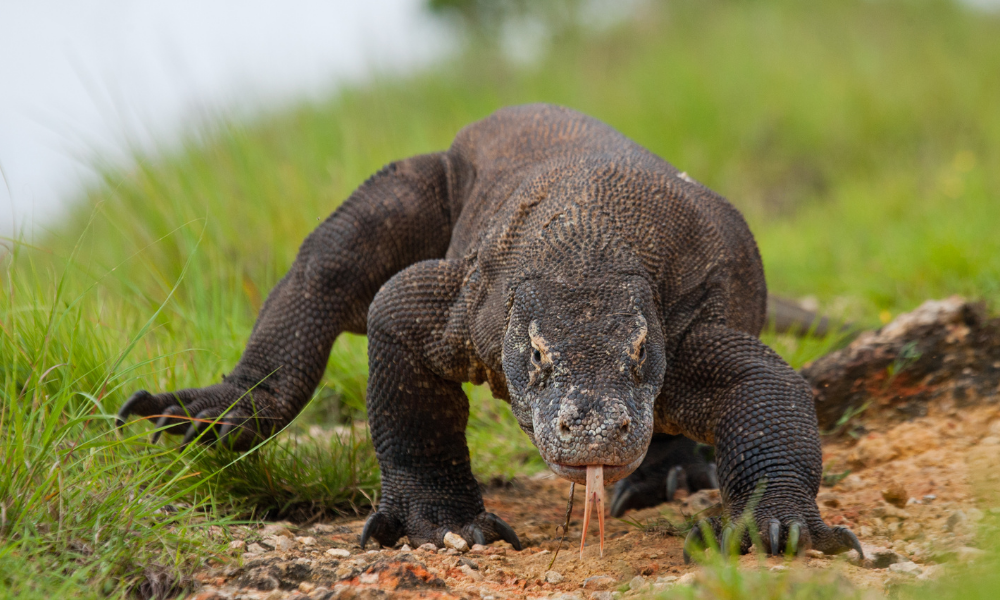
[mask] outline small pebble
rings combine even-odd
[[[637,575],[630,580],[628,585],[630,590],[635,591],[640,589],[646,586],[646,582],[645,578],[639,575]]]
[[[438,549],[436,545],[428,542],[421,545],[418,548],[419,551],[430,552],[437,552]]]
[[[483,545],[479,544],[474,544],[471,548],[470,552],[479,553],[484,552],[488,550],[488,546]]]
[[[608,588],[614,585],[617,580],[613,577],[602,575],[587,577],[583,582],[583,587],[586,589],[597,589]]]
[[[408,552],[412,551],[412,549],[408,544],[404,544],[400,549],[401,552]]]
[[[316,544],[316,538],[308,536],[304,536],[302,537],[296,537],[295,541],[299,543],[300,545],[308,547]]]
[[[589,595],[590,600],[613,600],[614,598],[613,594],[608,591],[595,591]]]
[[[460,552],[466,552],[469,550],[469,546],[465,539],[453,532],[447,532],[444,537],[444,543],[445,547],[454,549]]]
[[[695,583],[697,575],[693,572],[690,572],[683,575],[678,578],[676,583],[682,585],[691,585]]]
[[[565,578],[562,574],[553,570],[545,572],[544,579],[547,583],[556,584],[563,582]]]
[[[258,543],[252,543],[247,546],[247,552],[257,554],[265,553],[267,550]]]
[[[346,558],[351,555],[349,551],[345,549],[337,548],[331,548],[325,551],[328,556],[338,558]]]
[[[921,574],[922,570],[917,564],[911,561],[903,561],[905,562],[894,563],[888,567],[889,571],[915,577]]]
[[[777,565],[770,567],[769,571],[774,572],[779,572],[788,571],[789,567],[785,565]]]
[[[479,572],[471,568],[470,566],[464,564],[459,567],[459,569],[461,572],[474,581],[480,581],[484,578]]]
[[[228,548],[232,551],[239,551],[243,549],[246,545],[245,541],[241,540],[235,540],[229,544]]]
[[[308,582],[301,582],[298,586],[298,590],[306,594],[308,594],[316,589],[316,585]]]
[[[819,550],[813,549],[808,549],[805,553],[806,556],[811,558],[818,559],[822,559],[827,558],[827,555],[823,552]]]
[[[377,584],[379,580],[379,576],[378,573],[364,573],[359,576],[359,582],[363,584]]]

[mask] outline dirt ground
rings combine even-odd
[[[554,564],[549,567],[559,542],[569,484],[546,473],[536,477],[485,490],[485,506],[515,527],[525,548],[519,553],[503,542],[466,551],[399,548],[363,551],[357,544],[364,519],[348,519],[301,528],[288,523],[271,524],[258,530],[244,529],[230,551],[240,556],[239,565],[205,571],[199,577],[198,599],[225,598],[269,599],[288,598],[508,598],[535,597],[596,598],[629,597],[675,585],[698,584],[701,567],[682,562],[682,538],[672,535],[669,523],[681,525],[687,516],[712,504],[718,493],[703,492],[662,506],[626,514],[627,521],[607,518],[607,539],[603,558],[596,545],[596,525],[594,521],[582,559],[579,552],[583,492],[578,489],[571,529]],[[831,558],[812,551],[794,561],[792,568],[836,571],[840,577],[878,597],[896,581],[937,577],[951,564],[978,556],[977,525],[986,515],[1000,513],[1000,503],[983,490],[995,489],[1000,478],[1000,406],[990,405],[958,411],[944,402],[929,408],[928,416],[897,424],[866,422],[867,433],[857,441],[847,436],[824,444],[826,473],[851,472],[831,487],[822,486],[818,499],[824,519],[830,524],[848,526],[860,537],[869,559],[859,566],[855,552]],[[742,567],[783,569],[785,560],[748,555],[740,559]]]
[[[843,350],[830,354],[802,370],[816,390],[821,428],[830,429],[840,415],[864,406],[849,423],[837,425],[838,434],[824,441],[824,482],[817,499],[825,522],[851,528],[861,540],[867,559],[860,562],[855,551],[832,558],[810,550],[787,565],[785,558],[760,558],[753,553],[739,559],[741,568],[821,572],[872,597],[882,597],[902,582],[940,577],[956,564],[982,556],[980,543],[996,534],[983,529],[1000,518],[1000,318],[989,319],[982,307],[956,297],[926,304],[877,331],[863,334]],[[603,557],[596,546],[597,520],[593,519],[586,549],[579,555],[584,490],[578,488],[571,527],[557,557],[569,483],[546,474],[483,490],[486,507],[515,527],[525,548],[520,553],[505,543],[462,549],[361,549],[358,544],[363,517],[301,527],[286,522],[239,530],[229,549],[239,563],[200,572],[196,599],[262,599],[438,598],[489,599],[554,597],[605,600],[640,596],[678,585],[711,585],[710,576],[701,566],[684,564],[678,528],[718,502],[718,491],[704,491],[658,507],[628,513],[625,520],[607,518],[607,537]]]

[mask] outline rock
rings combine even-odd
[[[234,540],[228,545],[228,549],[232,552],[238,552],[243,550],[246,545],[245,541],[241,540]]]
[[[874,516],[881,518],[895,518],[901,520],[909,519],[911,516],[907,511],[890,504],[882,504],[875,507],[873,511]]]
[[[639,575],[635,575],[629,582],[628,586],[631,591],[637,591],[644,588],[648,584],[645,578]]]
[[[303,593],[308,594],[316,589],[316,585],[308,582],[301,582],[298,586],[298,590]]]
[[[320,586],[313,589],[313,591],[309,593],[309,598],[328,600],[332,598],[336,597],[329,589],[323,586]]]
[[[486,552],[489,548],[490,547],[483,545],[479,544],[475,544],[471,547],[470,551],[474,553],[479,553]]]
[[[598,591],[594,592],[589,595],[590,600],[613,600],[614,597],[611,592],[605,591]]]
[[[444,537],[444,541],[445,547],[454,549],[460,552],[466,552],[470,549],[468,543],[460,536],[452,532],[447,532]]]
[[[894,573],[904,574],[912,577],[916,577],[922,573],[921,567],[912,561],[904,561],[889,565],[889,570]]]
[[[788,566],[784,565],[776,565],[769,568],[769,571],[774,572],[781,572],[789,570]]]
[[[809,549],[804,553],[807,557],[815,559],[823,559],[828,558],[826,554],[819,550],[813,549]]]
[[[967,520],[966,514],[961,510],[955,510],[948,518],[946,522],[946,531],[952,532],[961,525],[963,525]]]
[[[352,555],[348,550],[339,548],[331,548],[326,550],[325,554],[332,557],[337,558],[346,558]]]
[[[313,537],[307,536],[301,537],[295,537],[295,541],[299,544],[305,547],[311,546],[316,544],[317,540]]]
[[[247,553],[260,554],[268,551],[264,547],[257,543],[252,543],[247,546]]]
[[[929,504],[936,500],[937,496],[933,494],[927,494],[929,495],[924,495],[922,499],[924,504]]]
[[[278,536],[292,539],[294,536],[287,525],[282,523],[273,523],[275,524],[270,524],[261,529],[260,535],[265,538]]]
[[[883,569],[891,565],[905,560],[901,555],[888,548],[870,545],[862,543],[862,548],[865,555],[865,562],[861,563],[858,553],[853,550],[847,551],[844,555],[849,563],[860,567]]]
[[[544,580],[549,583],[553,584],[557,584],[563,582],[565,578],[562,574],[558,572],[553,570],[549,570],[544,573]]]
[[[890,486],[880,492],[884,501],[896,507],[901,509],[905,507],[909,498],[909,495],[904,487],[900,483],[893,482]]]
[[[872,567],[880,569],[886,568],[893,564],[899,563],[904,561],[903,557],[894,551],[887,548],[878,548],[866,549],[863,547],[866,551],[866,555],[872,562]]]
[[[862,525],[858,530],[858,535],[862,538],[869,538],[873,536],[874,532],[871,527],[866,525]]]
[[[611,587],[616,583],[617,579],[606,575],[598,575],[586,578],[583,582],[583,587],[586,589],[605,590]]]
[[[294,546],[293,538],[281,536],[268,537],[261,542],[265,545],[272,547],[275,551],[282,552],[290,551]]]
[[[412,548],[407,544],[403,544],[403,545],[400,549],[401,552],[408,552],[412,551]]]
[[[438,549],[436,545],[432,543],[426,543],[421,545],[417,549],[418,551],[429,552],[434,552],[436,553]]]
[[[722,511],[721,496],[719,490],[715,489],[712,490],[704,489],[690,495],[681,502],[680,512],[686,516],[690,516],[698,514],[702,517],[720,516]]]
[[[919,580],[926,580],[931,579],[939,575],[942,569],[942,565],[927,565],[923,567],[923,572],[916,578]]]
[[[681,576],[677,579],[676,583],[680,585],[693,585],[696,581],[697,574],[693,572],[689,572]]]
[[[463,563],[459,568],[462,573],[474,581],[478,582],[483,580],[483,576],[478,571]],[[549,572],[554,574],[554,571]]]
[[[377,584],[379,580],[379,573],[364,573],[359,576],[359,582],[362,584]]]
[[[655,580],[655,584],[674,584],[680,579],[676,576],[668,575],[670,576],[660,576]]]
[[[550,600],[583,600],[581,594],[574,592],[570,592],[568,593],[558,593],[550,596]]]
[[[317,523],[312,526],[311,529],[312,532],[318,534],[330,534],[334,533],[337,529],[333,526],[328,524]]]

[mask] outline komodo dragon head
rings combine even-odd
[[[653,432],[653,406],[663,380],[665,365],[663,337],[650,286],[642,276],[601,269],[582,277],[543,276],[522,280],[514,292],[503,345],[503,364],[513,411],[553,472],[572,482],[585,483],[589,467],[603,466],[604,483],[612,483],[630,474],[643,460]]]

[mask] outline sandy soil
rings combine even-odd
[[[717,499],[717,492],[703,492],[659,507],[628,513],[628,522],[608,518],[604,557],[599,556],[594,521],[582,559],[579,552],[583,491],[578,488],[572,524],[565,543],[550,568],[560,537],[569,483],[544,475],[485,490],[485,506],[514,526],[526,548],[519,553],[503,542],[466,551],[399,548],[363,551],[357,544],[364,519],[349,519],[302,528],[286,523],[269,525],[258,530],[243,529],[230,552],[240,557],[236,565],[207,570],[199,575],[198,600],[217,598],[483,598],[558,597],[603,599],[635,596],[677,585],[698,584],[704,576],[697,565],[684,565],[681,540],[671,528]],[[897,582],[939,576],[952,564],[979,556],[977,533],[982,518],[1000,513],[1000,501],[987,491],[1000,486],[1000,408],[994,403],[960,411],[941,401],[929,407],[928,416],[901,423],[866,421],[861,439],[846,437],[826,442],[823,455],[827,473],[851,472],[832,487],[822,487],[818,499],[825,521],[849,527],[859,535],[869,559],[860,565],[854,552],[831,558],[812,551],[792,562],[792,569],[820,570],[880,597]],[[784,560],[747,555],[739,560],[745,569],[785,569]]]

